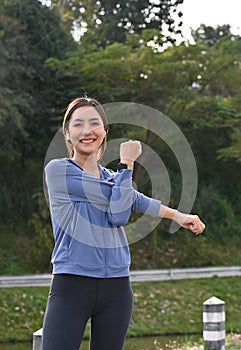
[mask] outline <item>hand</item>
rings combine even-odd
[[[181,226],[187,229],[188,229],[197,235],[202,233],[203,232],[205,228],[205,224],[202,222],[198,216],[198,215],[185,214],[178,212],[175,217],[174,220]]]
[[[141,155],[142,151],[141,143],[138,141],[128,141],[120,144],[120,159],[121,163],[123,163],[131,165],[131,163],[133,164],[136,159]]]

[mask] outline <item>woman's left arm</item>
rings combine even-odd
[[[188,229],[194,233],[199,234],[203,232],[205,228],[205,225],[200,219],[197,215],[188,214],[182,213],[175,209],[169,207],[162,204],[160,200],[154,199],[147,196],[141,193],[136,191],[135,200],[132,206],[132,211],[142,213],[156,217],[160,217],[168,219],[173,220],[179,225],[184,228]]]
[[[188,229],[197,235],[202,233],[203,232],[205,228],[205,224],[201,221],[198,215],[195,215],[182,213],[175,209],[173,209],[164,205],[161,205],[157,216],[168,219],[173,220],[179,225],[184,228]]]
[[[109,220],[114,224],[123,225],[127,223],[132,211],[141,212],[148,215],[161,217],[173,220],[181,226],[190,230],[195,234],[199,234],[203,232],[205,228],[204,224],[197,215],[185,214],[164,205],[158,200],[145,196],[145,195],[134,190],[131,184],[131,176],[132,171],[128,174],[129,171],[124,170],[124,173],[119,178],[112,191],[112,194],[110,202],[110,209],[108,215]],[[121,144],[120,149],[120,161],[132,169],[135,161],[141,153],[141,145],[139,141],[129,141]],[[119,198],[119,201],[116,199]]]

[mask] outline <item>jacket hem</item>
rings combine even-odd
[[[95,268],[97,267],[83,266],[74,266],[68,265],[65,261],[62,265],[62,263],[55,263],[53,266],[53,274],[71,274],[89,277],[98,278],[111,278],[126,277],[130,276],[130,271],[129,266],[121,267],[104,267],[106,266]]]

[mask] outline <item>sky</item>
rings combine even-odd
[[[201,23],[215,27],[218,25],[229,24],[232,28],[232,33],[241,35],[241,0],[185,0],[181,6],[180,4],[180,9],[183,14],[182,21],[183,19],[183,25],[182,29],[184,37],[190,38],[190,27],[193,29],[197,29]]]

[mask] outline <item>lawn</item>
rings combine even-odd
[[[188,334],[197,333],[201,334],[203,329],[202,318],[202,314],[203,302],[210,297],[215,296],[225,301],[227,322],[226,323],[226,330],[229,332],[240,332],[241,328],[241,310],[240,277],[218,278],[214,278],[151,282],[133,283],[133,289],[135,304],[134,311],[128,334],[130,336],[160,335],[175,334]],[[26,340],[30,340],[34,331],[41,328],[48,294],[48,288],[44,287],[30,287],[26,288],[4,288],[0,289],[0,307],[1,319],[0,342]],[[88,338],[89,326],[86,332]]]

